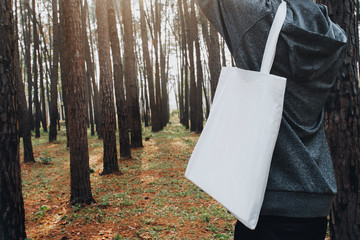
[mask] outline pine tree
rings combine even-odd
[[[108,27],[108,0],[96,0],[96,12],[98,28],[98,47],[99,51],[100,73],[100,82],[101,104],[101,109],[104,143],[104,158],[103,156],[104,165],[103,174],[108,174],[120,171],[119,170],[117,159],[116,138],[115,130],[116,132],[116,124],[113,88],[110,52],[109,25]]]
[[[1,58],[0,65],[0,87],[1,91],[0,95],[1,99],[0,116],[0,239],[13,240],[21,240],[26,238],[25,227],[25,219],[24,206],[21,187],[20,162],[19,157],[18,113],[16,89],[15,55],[16,51],[14,23],[12,7],[13,2],[10,0],[2,0],[0,3],[0,54]]]
[[[142,131],[140,114],[139,103],[139,96],[137,83],[136,68],[135,54],[134,41],[133,37],[134,35],[133,31],[131,1],[129,0],[122,0],[122,11],[124,30],[124,50],[125,62],[124,60],[125,68],[125,73],[126,95],[126,99],[128,107],[130,129],[131,131],[131,147],[142,147]]]
[[[82,203],[89,204],[95,202],[92,196],[91,190],[89,161],[88,144],[86,121],[86,103],[85,96],[84,65],[82,55],[82,43],[81,20],[81,0],[61,1],[64,20],[61,24],[63,25],[63,33],[66,40],[64,43],[64,59],[66,63],[66,71],[65,76],[67,99],[66,103],[68,111],[68,128],[69,138],[70,158],[71,184],[71,204]]]

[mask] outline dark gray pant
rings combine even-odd
[[[317,218],[292,218],[288,217],[268,216],[260,216],[258,224],[255,230],[251,230],[247,228],[241,223],[239,221],[236,223],[234,240],[324,240],[325,238],[327,226],[327,217]]]

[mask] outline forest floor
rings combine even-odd
[[[145,147],[132,150],[132,159],[119,159],[119,166],[123,174],[99,176],[102,171],[103,143],[95,136],[89,136],[89,148],[92,192],[97,203],[87,206],[77,205],[73,206],[69,205],[70,193],[70,183],[69,150],[66,146],[66,140],[64,126],[59,133],[57,142],[48,143],[48,133],[43,133],[40,139],[33,138],[33,145],[36,164],[27,164],[21,163],[23,187],[23,193],[26,216],[26,227],[28,239],[150,239],[232,239],[235,220],[224,208],[184,177],[185,169],[199,135],[187,131],[179,124],[176,116],[172,116],[171,121],[163,131],[156,133],[152,133],[150,128],[143,128],[143,139],[151,138],[143,143]]]

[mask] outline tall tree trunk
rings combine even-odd
[[[36,7],[35,0],[33,0],[32,3],[32,10],[33,14],[32,18],[33,28],[33,37],[34,41],[33,56],[33,66],[34,82],[33,80],[34,86],[34,101],[36,114],[35,117],[35,137],[38,138],[40,137],[40,128],[41,112],[39,99],[38,80],[38,74],[37,55],[39,48],[39,41],[37,28],[36,17]]]
[[[157,31],[158,29],[158,42],[160,58],[160,63],[161,85],[161,101],[159,105],[160,110],[161,114],[161,125],[163,129],[166,126],[167,122],[167,86],[166,65],[166,60],[165,56],[166,46],[163,48],[161,21],[161,16],[164,11],[165,14],[166,10],[167,9],[163,9],[162,10],[163,6],[157,8],[157,20],[156,22],[158,26]]]
[[[184,108],[183,119],[182,124],[187,128],[185,129],[189,129],[189,81],[188,77],[189,77],[188,73],[189,69],[187,53],[187,35],[190,33],[186,31],[185,16],[184,14],[185,8],[184,4],[181,4],[185,1],[181,0],[178,0],[180,19],[181,19],[182,39],[182,51],[183,59],[182,66],[184,77],[184,91],[182,95],[183,95],[184,99]]]
[[[68,101],[68,121],[70,156],[71,186],[71,204],[82,203],[89,204],[95,202],[92,196],[91,190],[90,177],[89,162],[88,143],[86,123],[86,105],[85,94],[84,67],[82,55],[81,16],[80,8],[81,6],[81,0],[61,1],[64,18],[63,27],[65,40],[64,45],[65,49],[64,53],[64,57],[67,64],[66,69],[65,80],[66,84]]]
[[[92,97],[91,76],[90,68],[91,70],[92,68],[91,58],[90,55],[90,51],[87,34],[87,27],[86,23],[87,15],[87,3],[85,3],[83,7],[82,5],[81,11],[82,33],[82,47],[84,60],[86,64],[86,69],[85,73],[86,81],[86,90],[87,112],[88,116],[87,120],[88,128],[90,124],[91,126],[91,136],[95,135],[93,118]]]
[[[32,143],[31,136],[31,132],[29,124],[30,124],[29,119],[29,115],[26,103],[25,89],[21,74],[21,65],[19,61],[19,51],[18,42],[17,40],[15,50],[15,55],[16,79],[16,83],[18,98],[19,116],[23,116],[19,118],[20,136],[22,136],[23,140],[24,158],[24,162],[29,163],[34,163],[35,161],[33,153]],[[22,15],[22,24],[25,24],[25,14],[22,10],[22,2],[20,2],[20,12]],[[18,40],[18,31],[16,31],[16,37]],[[25,25],[22,31],[25,32]]]
[[[33,102],[32,96],[33,96],[32,92],[33,84],[32,78],[31,59],[31,28],[31,23],[30,18],[31,20],[30,4],[29,0],[25,0],[24,3],[26,9],[25,26],[24,40],[25,50],[25,59],[27,74],[27,79],[28,85],[27,83],[28,95],[28,116],[29,126],[31,130],[33,130],[35,126],[34,125],[34,121],[32,108]]]
[[[103,163],[104,161],[104,168],[102,174],[108,174],[116,172],[119,172],[118,162],[117,161],[116,138],[116,122],[114,101],[113,96],[114,96],[113,89],[111,65],[110,50],[109,28],[108,21],[108,9],[107,5],[108,0],[96,0],[96,12],[98,28],[98,44],[100,68],[100,82],[101,104],[101,113],[103,122],[104,152]]]
[[[149,106],[148,89],[147,84],[147,78],[145,77],[146,75],[146,67],[144,70],[144,87],[143,92],[144,90],[145,106],[145,127],[149,127],[149,119],[150,121],[149,115],[150,111]],[[144,64],[145,66],[145,63]]]
[[[144,87],[144,81],[146,81],[145,65],[145,61],[143,57],[144,56],[140,54],[141,48],[139,44],[136,44],[136,40],[135,43],[135,58],[137,61],[137,66],[136,66],[138,77],[139,75],[139,80],[138,84],[140,85],[139,92],[140,90],[140,99],[139,97],[140,103],[140,111],[141,121],[145,123],[145,127],[147,126],[148,122],[146,114],[145,108]],[[137,39],[138,35],[137,37],[136,27],[134,30],[134,34]]]
[[[154,41],[155,63],[155,88],[156,110],[160,128],[159,130],[163,130],[162,121],[162,115],[161,100],[162,102],[161,95],[161,72],[159,60],[159,33],[158,35],[160,22],[159,20],[160,16],[158,16],[159,14],[159,0],[155,0],[155,12],[152,13],[153,22],[154,28]]]
[[[38,54],[39,56],[38,61],[39,65],[40,83],[40,94],[41,112],[41,122],[44,132],[48,132],[47,127],[46,105],[45,102],[45,96],[44,77],[43,60],[42,53],[45,51],[40,51],[40,48]],[[41,49],[43,50],[42,47]]]
[[[142,147],[142,130],[140,112],[139,106],[139,102],[136,72],[135,52],[133,35],[133,32],[131,2],[130,0],[122,0],[122,12],[124,28],[124,48],[125,62],[124,60],[125,68],[126,96],[129,112],[129,120],[131,132],[131,147]]]
[[[67,71],[66,66],[67,68],[67,63],[65,59],[65,45],[64,28],[63,28],[65,20],[64,12],[62,8],[63,5],[61,0],[59,2],[60,23],[58,26],[59,26],[59,53],[60,57],[61,75],[61,85],[63,102],[64,114],[66,129],[67,143],[67,147],[69,147],[69,136],[68,115],[69,115],[68,111],[67,94],[66,75]]]
[[[116,101],[118,120],[119,131],[120,149],[120,156],[126,158],[131,158],[131,154],[129,134],[128,118],[127,116],[125,96],[123,76],[123,68],[121,56],[120,43],[118,35],[115,13],[115,7],[113,1],[110,1],[108,8],[109,33],[110,37],[111,47],[113,60],[114,78],[114,83],[115,89]]]
[[[48,16],[48,21],[49,25],[48,29],[49,47],[49,51],[53,53],[53,34],[52,34],[54,29],[52,25],[50,24],[52,21],[52,17],[49,13]],[[52,54],[48,54],[48,60],[50,68],[48,70],[47,68],[47,72],[50,79],[51,77],[52,61],[52,57],[54,57],[50,55]],[[48,96],[48,101],[50,101],[50,99],[49,95]],[[50,92],[49,90],[47,94],[48,94],[50,94]],[[50,105],[50,102],[49,103]]]
[[[185,32],[184,20],[181,0],[178,0],[177,2],[179,14],[180,22],[180,26],[178,30],[179,38],[179,70],[180,78],[178,88],[179,104],[180,114],[179,112],[180,123],[184,125],[184,111],[184,81],[184,52],[187,52],[183,50],[185,44],[184,39],[186,39]]]
[[[360,188],[360,160],[359,133],[360,129],[359,108],[360,101],[359,96],[358,55],[359,51],[358,22],[358,1],[350,0],[333,1],[323,0],[318,2],[328,5],[331,19],[342,27],[348,35],[348,41],[346,51],[346,57],[342,67],[339,72],[335,85],[332,91],[325,108],[326,110],[325,118],[329,147],[330,147],[337,181],[338,193],[336,197],[331,211],[330,230],[332,240],[349,240],[360,239],[360,200],[359,196]]]
[[[188,0],[183,0],[184,8],[184,13],[186,26],[187,40],[188,52],[189,56],[190,70],[190,130],[192,131],[196,131],[197,109],[197,98],[196,96],[197,90],[195,78],[195,72],[194,51],[194,36],[195,26],[193,26],[191,19],[190,12],[189,14],[190,9],[188,6]]]
[[[144,123],[145,121],[145,107],[144,90],[143,92],[144,88],[143,82],[147,80],[143,78],[144,73],[142,67],[139,66],[143,64],[142,63],[138,63],[138,67],[137,67],[139,75],[140,87],[140,111],[141,119]]]
[[[86,71],[87,77],[87,85],[89,96],[88,103],[88,107],[90,119],[91,135],[92,136],[96,135],[95,134],[94,117],[93,111],[92,96],[92,92],[91,83],[90,81],[91,77],[89,71]]]
[[[58,91],[57,87],[58,83],[59,68],[58,64],[59,58],[59,43],[58,10],[58,0],[52,0],[53,19],[53,62],[51,70],[51,90],[50,113],[50,121],[49,142],[57,140],[57,130],[56,126],[58,117],[58,109],[57,105],[58,95]]]
[[[191,12],[192,26],[194,29],[193,33],[194,35],[194,39],[196,54],[196,70],[197,74],[196,93],[196,130],[195,128],[196,133],[201,133],[203,129],[203,120],[202,95],[203,73],[201,58],[201,53],[199,39],[199,34],[197,21],[196,17],[195,6],[194,0],[191,0]]]
[[[150,123],[150,107],[148,91],[147,83],[146,83],[148,79],[146,78],[145,77],[144,85],[145,107],[145,127],[149,127]],[[144,76],[146,76],[146,68],[144,71]]]
[[[207,49],[208,55],[208,63],[210,74],[211,97],[212,101],[215,94],[216,88],[220,74],[221,71],[220,52],[219,35],[211,24],[209,24],[205,17],[200,11],[200,16],[202,28],[203,37],[204,37]],[[209,26],[210,25],[210,35],[209,32]]]
[[[208,96],[207,89],[205,83],[205,81],[202,82],[202,83],[204,94],[206,106],[206,111],[205,115],[206,119],[208,119],[210,112],[210,100]]]
[[[170,45],[170,34],[168,29],[167,40],[167,45],[165,46],[165,50],[166,48],[167,50],[166,56],[167,54],[166,61],[166,72],[165,77],[166,81],[165,102],[166,120],[166,124],[169,123],[170,117],[170,111],[169,94],[169,90],[168,85],[169,81],[169,77],[170,63],[169,64],[170,58],[170,49],[169,51]]]
[[[100,108],[99,93],[98,88],[96,82],[94,66],[94,60],[92,60],[91,54],[88,37],[86,33],[86,28],[82,31],[84,31],[83,36],[85,39],[83,40],[86,45],[84,46],[85,48],[85,58],[87,67],[87,71],[89,71],[90,72],[92,88],[94,95],[94,99],[93,104],[95,120],[96,128],[97,133],[99,138],[102,138],[102,118]],[[88,15],[88,9],[87,0],[85,0],[83,10],[85,11],[84,13],[88,20],[88,25],[90,28],[90,19]],[[91,28],[90,30],[90,41],[92,39]],[[86,26],[86,23],[83,23],[83,26]]]
[[[160,50],[160,56],[161,76],[161,97],[162,95],[161,101],[162,125],[164,127],[167,125],[168,121],[168,96],[167,87],[168,81],[166,71],[166,63],[165,52],[164,54],[165,48],[164,50],[161,43],[162,41],[160,37],[159,36]],[[161,33],[162,32],[158,33],[161,34]]]
[[[91,75],[92,77],[92,83],[94,94],[94,108],[96,127],[96,131],[98,135],[98,138],[101,139],[103,138],[103,127],[102,122],[103,122],[102,118],[100,102],[100,98],[101,98],[95,76],[95,71],[96,69],[94,65],[95,60],[93,47],[92,38],[93,40],[92,34],[91,27],[89,32],[90,34],[90,43],[91,51],[92,67]],[[88,21],[90,24],[90,18],[88,15]]]
[[[179,40],[179,45],[176,49],[177,66],[178,70],[177,87],[177,106],[179,110],[179,115],[180,123],[182,123],[183,119],[183,113],[184,109],[183,102],[183,77],[184,79],[183,72],[182,60],[183,58],[182,56],[181,43]],[[175,92],[175,96],[176,95],[176,91],[174,88]]]
[[[39,14],[38,13],[39,19],[37,23],[39,27],[40,33],[43,38],[43,46],[41,40],[39,40],[38,57],[39,70],[39,74],[40,78],[39,77],[40,83],[40,96],[41,116],[41,124],[43,128],[44,132],[48,132],[47,125],[47,112],[45,100],[45,96],[44,75],[44,63],[45,65],[45,69],[47,69],[47,64],[46,59],[46,57],[44,62],[42,57],[48,55],[46,43],[42,27],[41,15]]]
[[[148,35],[146,26],[145,15],[143,0],[139,0],[140,10],[141,35],[142,37],[142,46],[144,58],[146,73],[146,77],[148,82],[149,90],[150,106],[151,112],[151,116],[152,132],[156,132],[161,130],[157,108],[155,100],[154,87],[153,68],[151,62],[148,45]]]
[[[13,13],[12,8],[14,3],[10,0],[2,0],[0,3],[0,55],[2,58],[0,62],[0,87],[1,91],[0,95],[1,99],[0,118],[0,209],[0,239],[15,240],[26,238],[25,227],[25,216],[21,185],[21,180],[19,154],[18,115],[16,89],[16,78],[14,58],[15,58],[15,41]]]
[[[85,91],[86,107],[86,111],[87,115],[86,119],[87,127],[88,129],[90,126],[90,122],[89,109],[89,105],[88,105],[90,97],[89,86],[88,88],[89,82],[89,76],[90,76],[86,68],[85,69],[85,75],[84,73],[85,81]],[[83,55],[84,57],[84,44],[82,40],[82,45]],[[84,62],[84,67],[85,65],[85,60]],[[82,31],[83,33],[83,30]]]
[[[51,75],[50,70],[52,66],[51,65],[50,59],[51,59],[48,54],[44,54],[45,70],[45,79],[46,97],[46,104],[45,104],[47,107],[50,115],[50,93],[49,84],[49,80],[51,77]],[[44,44],[44,49],[46,46],[46,44]],[[51,67],[48,67],[48,63],[49,65]],[[52,51],[51,48],[50,51]],[[51,38],[50,36],[49,38]]]

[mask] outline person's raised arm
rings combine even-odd
[[[226,29],[223,18],[223,11],[221,8],[219,0],[196,0],[197,3],[200,9],[204,14],[210,22],[221,35],[224,36],[224,29]]]
[[[224,37],[230,49],[231,48],[236,48],[236,45],[246,31],[267,14],[273,13],[273,5],[278,5],[282,0],[196,0],[197,3],[200,9],[219,33]]]

